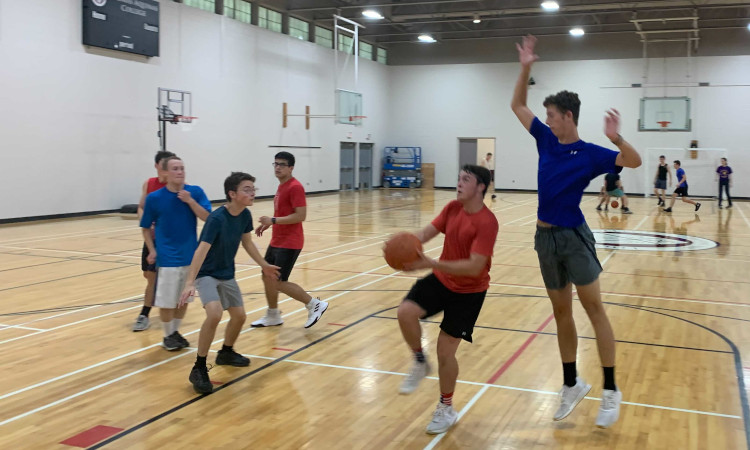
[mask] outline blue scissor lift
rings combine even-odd
[[[383,157],[383,187],[420,187],[422,183],[421,158],[421,147],[399,147],[385,147]]]

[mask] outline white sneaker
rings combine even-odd
[[[422,379],[428,375],[431,371],[431,367],[427,361],[422,363],[414,361],[413,365],[409,374],[401,385],[399,392],[402,394],[409,394],[415,391]]]
[[[559,394],[560,396],[560,406],[553,418],[556,421],[562,420],[570,414],[577,405],[586,395],[591,390],[591,385],[587,384],[582,378],[576,377],[576,383],[573,387],[563,386]]]
[[[602,400],[596,422],[596,426],[602,428],[607,428],[614,424],[619,418],[620,405],[622,398],[622,393],[618,390],[615,391],[611,390],[603,390]]]
[[[315,324],[321,317],[328,307],[328,303],[322,301],[318,298],[314,298],[305,306],[308,310],[308,318],[303,328],[309,328]]]
[[[458,413],[450,406],[439,403],[433,414],[433,418],[426,428],[426,434],[438,434],[446,432],[457,420]]]
[[[281,317],[281,311],[277,310],[275,313],[269,310],[267,310],[266,314],[261,318],[251,323],[251,327],[263,327],[278,326],[284,323],[283,319]]]

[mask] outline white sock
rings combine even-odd
[[[279,315],[280,312],[278,308],[268,308],[267,313],[269,315]]]
[[[173,332],[177,332],[182,321],[182,319],[179,319],[175,318],[171,321],[172,331]]]
[[[172,331],[171,322],[163,322],[162,320],[162,325],[164,336],[165,337],[169,337],[172,333]]]

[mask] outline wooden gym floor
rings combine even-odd
[[[249,368],[216,367],[209,373],[217,388],[211,396],[197,396],[187,379],[195,357],[195,347],[176,352],[163,351],[157,311],[152,312],[152,329],[137,334],[129,330],[140,308],[144,282],[140,270],[141,235],[135,220],[116,215],[0,226],[0,376],[0,445],[4,448],[61,448],[99,446],[110,448],[307,448],[315,449],[392,448],[589,448],[746,448],[750,434],[745,374],[750,374],[750,307],[748,268],[750,261],[750,203],[736,202],[733,210],[717,210],[715,201],[706,201],[697,217],[690,206],[678,203],[670,216],[657,211],[654,199],[632,198],[633,215],[597,214],[595,197],[585,197],[582,206],[591,228],[651,231],[692,235],[721,243],[706,251],[660,252],[599,249],[603,298],[617,338],[617,382],[624,394],[620,421],[608,431],[594,427],[601,391],[601,373],[592,329],[579,303],[575,306],[579,335],[579,371],[594,387],[585,401],[563,422],[552,422],[562,375],[550,305],[544,291],[533,243],[536,195],[528,193],[498,193],[497,200],[486,199],[501,224],[491,273],[492,283],[475,331],[475,343],[459,346],[460,375],[454,402],[461,419],[450,432],[435,437],[423,433],[439,396],[436,377],[429,378],[409,397],[396,393],[412,361],[395,320],[395,309],[417,276],[387,268],[380,253],[383,240],[395,230],[415,230],[431,221],[455,194],[449,191],[377,190],[310,196],[305,248],[290,279],[332,303],[320,323],[308,330],[301,328],[306,316],[299,302],[282,301],[285,325],[268,329],[245,328],[235,347],[253,360]],[[265,303],[258,269],[240,252],[237,277],[245,299],[249,322],[263,315]],[[191,305],[181,331],[194,346],[204,316],[198,302]],[[440,317],[423,322],[428,357],[435,363],[434,345]],[[271,200],[261,200],[251,208],[255,218],[273,212]],[[430,255],[439,256],[442,237],[426,245]],[[254,240],[262,249],[269,243],[269,236]],[[221,348],[222,324],[212,349]]]

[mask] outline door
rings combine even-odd
[[[359,184],[358,182],[359,189],[371,189],[372,185],[372,170],[373,148],[374,144],[370,143],[359,143],[359,162],[358,166],[359,172],[358,176]]]
[[[356,144],[349,142],[341,142],[340,151],[340,190],[350,190],[354,189],[355,185],[354,177],[355,173],[354,169],[355,167],[355,150]]]
[[[458,169],[460,170],[460,168],[467,164],[473,165],[477,165],[477,158],[478,146],[477,139],[459,138],[459,165]]]

